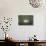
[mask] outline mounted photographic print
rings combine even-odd
[[[18,24],[21,25],[33,25],[33,15],[19,15],[18,18]]]

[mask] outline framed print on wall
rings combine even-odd
[[[18,18],[18,24],[21,25],[33,25],[33,15],[19,15]]]

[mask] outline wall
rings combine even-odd
[[[42,40],[46,39],[45,36],[46,32],[45,34],[45,20],[46,22],[45,18],[46,12],[45,14],[46,10],[45,6],[39,8],[35,8],[31,7],[28,0],[0,0],[0,16],[3,17],[4,16],[9,17],[13,17],[13,20],[12,25],[10,31],[7,32],[9,33],[18,40],[26,40],[30,38],[28,37],[32,37],[35,33],[37,35],[37,39]],[[18,23],[18,15],[33,15],[34,17],[34,25],[32,26],[19,26]],[[1,36],[0,37],[0,39],[5,39]],[[5,34],[1,31],[0,32],[1,32],[0,35],[1,35],[3,34],[1,33]]]

